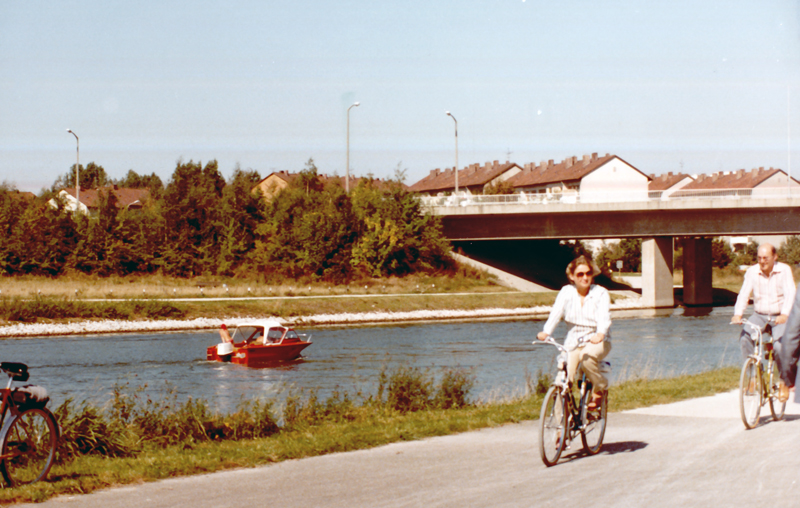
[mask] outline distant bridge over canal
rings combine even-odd
[[[642,296],[645,304],[654,307],[670,307],[674,305],[673,289],[673,241],[677,236],[684,239],[683,267],[684,287],[684,302],[688,305],[709,305],[712,301],[711,274],[711,238],[717,236],[769,235],[800,235],[800,195],[746,196],[730,194],[700,195],[679,199],[581,203],[577,194],[552,202],[545,202],[518,195],[500,196],[479,196],[422,198],[423,206],[432,213],[442,217],[444,233],[455,244],[489,242],[513,250],[515,242],[549,239],[570,240],[621,238],[642,238]]]

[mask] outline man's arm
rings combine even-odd
[[[753,268],[759,269],[757,266],[750,268],[746,271],[742,287],[738,295],[734,309],[734,315],[731,322],[740,323],[745,310],[749,302],[750,296],[752,292],[754,283],[754,277],[756,273]]]

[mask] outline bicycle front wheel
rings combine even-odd
[[[53,463],[58,435],[57,427],[54,416],[49,410],[41,408],[31,408],[24,411],[11,421],[5,433],[2,438],[0,470],[9,486],[14,486],[28,484],[44,479],[47,475]]]
[[[561,394],[561,388],[552,385],[548,391],[543,402],[540,417],[541,428],[540,437],[540,455],[545,465],[549,467],[557,463],[564,448],[568,430],[566,403]]]
[[[770,361],[769,370],[769,388],[768,393],[770,410],[773,420],[778,421],[782,419],[784,415],[787,401],[780,402],[779,397],[779,374],[776,363],[774,361]]]
[[[581,418],[582,422],[581,437],[584,448],[590,454],[595,454],[599,452],[601,448],[604,436],[606,426],[607,406],[607,393],[603,395],[600,407],[593,411],[588,410],[588,400],[591,396],[591,391],[587,389],[587,393],[583,398],[581,406]]]
[[[740,395],[739,397],[741,418],[746,428],[751,429],[757,425],[762,403],[762,395],[763,391],[762,384],[761,365],[752,358],[748,358],[743,366],[740,379]]]

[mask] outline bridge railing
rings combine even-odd
[[[640,191],[628,192],[624,191],[604,192],[595,191],[582,193],[574,191],[570,192],[542,194],[534,193],[518,193],[503,195],[478,195],[465,194],[442,196],[420,196],[421,205],[429,208],[480,205],[510,205],[531,204],[538,205],[588,203],[608,203],[658,201],[682,201],[698,199],[741,199],[800,198],[800,189],[774,188],[755,191],[751,189],[678,190],[668,194],[661,191],[650,191],[646,193]]]

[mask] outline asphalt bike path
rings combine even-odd
[[[767,405],[762,410],[760,426],[746,431],[739,417],[737,390],[723,394],[609,415],[603,448],[596,457],[583,454],[579,438],[554,467],[548,468],[540,461],[538,447],[539,421],[531,421],[449,436],[386,445],[379,448],[294,460],[257,468],[236,470],[104,490],[86,495],[64,496],[39,504],[21,506],[98,508],[187,506],[195,508],[262,506],[389,507],[447,506],[470,507],[560,507],[568,506],[615,507],[800,506],[800,404],[789,402],[784,421],[772,422]]]

